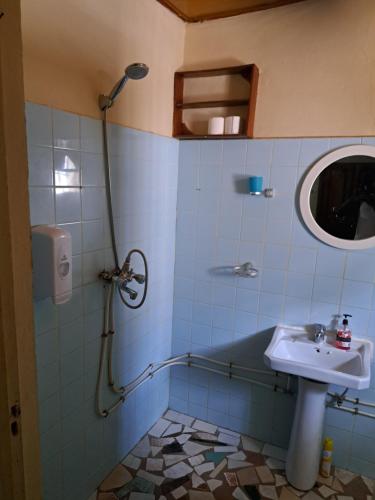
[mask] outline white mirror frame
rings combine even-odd
[[[320,240],[329,245],[337,248],[349,250],[360,250],[375,247],[375,236],[360,240],[345,240],[331,235],[322,229],[315,220],[311,211],[310,204],[310,195],[313,184],[322,171],[331,164],[340,159],[352,156],[367,156],[375,158],[375,147],[367,145],[354,145],[340,148],[324,156],[313,165],[303,181],[300,192],[299,202],[302,217],[306,225],[313,235]]]

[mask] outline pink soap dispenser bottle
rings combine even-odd
[[[339,327],[337,331],[336,340],[335,344],[336,348],[347,351],[350,350],[352,333],[349,327],[348,321],[347,317],[352,317],[352,315],[348,314],[343,314],[344,318],[344,319],[341,326]]]

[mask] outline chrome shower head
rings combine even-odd
[[[149,69],[147,65],[143,63],[134,63],[130,65],[125,69],[125,76],[126,76],[131,79],[137,80],[142,79],[148,75]]]
[[[108,96],[102,95],[99,96],[99,106],[102,111],[108,109],[112,106],[128,80],[129,79],[137,80],[142,79],[148,74],[149,70],[148,66],[143,63],[133,63],[126,68],[123,76],[115,85]]]

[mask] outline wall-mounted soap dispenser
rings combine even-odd
[[[51,297],[55,304],[62,304],[66,302],[71,298],[72,292],[72,251],[71,236],[69,232],[56,226],[33,226],[32,231],[33,276],[33,282],[34,298],[39,299]]]

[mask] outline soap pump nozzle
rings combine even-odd
[[[350,317],[351,319],[352,315],[348,314],[343,314],[344,318],[343,323],[343,325],[348,325],[349,323],[347,318]]]

